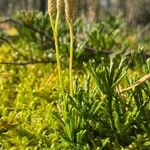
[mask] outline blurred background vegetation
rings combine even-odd
[[[78,4],[77,11],[77,19],[75,23],[75,51],[74,56],[75,60],[82,62],[94,57],[98,54],[106,56],[113,53],[121,54],[128,53],[128,51],[136,50],[140,47],[144,47],[144,51],[149,58],[150,54],[150,42],[149,44],[150,36],[150,0],[82,0],[77,0]],[[47,0],[1,0],[0,7],[0,44],[7,43],[10,47],[14,49],[21,59],[25,60],[29,60],[32,62],[38,58],[42,58],[38,61],[43,61],[47,63],[51,62],[55,62],[54,55],[54,41],[53,37],[52,30],[49,23],[49,18],[47,12]],[[65,15],[63,10],[59,27],[61,36],[59,38],[60,48],[62,56],[62,61],[66,59],[69,55],[68,44],[69,39],[68,30],[67,26],[65,22]],[[15,48],[13,47],[11,43],[15,43]],[[24,45],[25,49],[21,46]]]
[[[129,25],[144,24],[146,24],[150,22],[150,1],[148,0],[85,0],[78,0],[79,2],[78,15],[81,16],[86,17],[87,19],[87,15],[90,22],[97,19],[98,18],[102,17],[107,14],[117,14],[121,12],[122,12],[126,19]],[[19,10],[39,10],[45,12],[47,7],[47,0],[1,0],[0,7],[0,15],[9,16]]]

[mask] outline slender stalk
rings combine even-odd
[[[54,38],[55,42],[56,56],[57,63],[58,73],[59,79],[61,91],[63,97],[64,99],[64,90],[62,82],[61,70],[60,59],[60,54],[58,44],[58,30],[59,16],[59,12],[57,12],[56,20],[54,32]]]
[[[74,40],[73,29],[73,25],[71,24],[69,24],[70,36],[70,54],[69,67],[69,73],[70,87],[70,94],[72,97],[74,92],[73,85],[73,76],[72,72],[73,60],[73,46]]]
[[[72,0],[66,0],[64,1],[65,3],[65,9],[66,21],[67,21],[70,33],[70,52],[69,67],[69,78],[70,90],[70,94],[72,97],[74,92],[73,85],[73,76],[72,72],[73,60],[73,46],[74,40],[73,29],[74,13],[74,1]]]
[[[53,18],[50,14],[50,22],[53,32],[54,35],[55,28],[54,25],[55,27],[54,23]]]
[[[64,90],[62,82],[61,69],[60,60],[60,56],[58,42],[58,28],[59,16],[59,12],[57,12],[56,21],[54,25],[53,17],[50,15],[50,21],[53,32],[54,39],[55,43],[56,57],[57,65],[58,75],[60,84],[61,92],[64,99]]]

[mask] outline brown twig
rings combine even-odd
[[[24,55],[11,44],[6,38],[0,37],[0,39],[4,41],[14,50],[21,56],[26,59],[28,58]]]
[[[150,80],[150,73],[146,75],[145,76],[138,80],[133,84],[127,88],[124,89],[120,92],[119,93],[121,94],[136,87],[140,85],[148,80]]]
[[[54,60],[49,60],[45,61],[43,60],[39,61],[33,60],[35,61],[23,62],[12,62],[14,61],[10,62],[0,62],[0,65],[24,65],[27,66],[25,65],[39,64],[45,64],[52,63],[56,63],[56,61]]]

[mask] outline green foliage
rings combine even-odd
[[[87,32],[84,22],[78,20],[75,24],[75,30],[76,34],[75,41],[75,46],[76,50],[74,54],[75,58],[75,63],[73,73],[76,78],[74,81],[74,96],[71,97],[68,93],[69,89],[68,69],[65,68],[68,64],[68,45],[69,38],[66,26],[63,21],[60,24],[60,37],[59,37],[61,56],[61,62],[63,62],[62,71],[62,78],[65,94],[65,99],[62,99],[58,79],[57,71],[55,63],[43,64],[38,64],[23,66],[0,65],[0,149],[28,149],[77,150],[133,150],[137,149],[148,150],[150,149],[150,86],[148,81],[134,88],[123,93],[120,93],[121,90],[131,85],[140,78],[149,73],[150,67],[150,59],[146,56],[144,48],[137,52],[131,52],[127,48],[131,45],[127,45],[128,37],[124,40],[124,35],[127,35],[121,19],[120,18],[110,17],[109,19],[95,25]],[[28,59],[21,57],[19,53],[4,43],[0,42],[0,61],[15,61],[19,62],[33,60],[45,60],[50,59],[55,60],[53,48],[53,42],[52,31],[49,25],[49,20],[47,14],[43,15],[42,13],[30,12],[26,14],[23,12],[17,16],[22,23],[45,33],[41,34],[23,26],[15,26],[18,32],[17,36],[11,37],[11,44],[24,54]],[[111,51],[123,50],[129,52],[122,56],[121,54],[103,57],[98,53],[104,49]],[[93,55],[89,52],[85,52],[86,45],[98,51]],[[87,61],[81,68],[83,58]],[[2,36],[5,36],[6,32],[2,30]],[[88,33],[83,35],[85,31]]]
[[[76,80],[75,89],[75,94],[73,98],[67,96],[61,107],[60,112],[54,114],[60,125],[60,130],[57,131],[57,133],[60,137],[62,144],[66,143],[63,149],[122,149],[127,147],[131,147],[138,148],[138,144],[142,149],[146,149],[150,146],[147,146],[140,140],[135,136],[141,137],[144,133],[146,141],[149,141],[149,132],[145,133],[145,129],[143,128],[143,124],[146,128],[147,132],[149,129],[148,125],[150,120],[147,120],[147,115],[144,118],[143,114],[149,114],[150,114],[149,104],[149,95],[145,94],[149,92],[148,85],[144,85],[130,92],[126,95],[120,95],[118,91],[118,87],[120,83],[123,79],[127,70],[127,63],[125,58],[121,59],[119,63],[115,63],[114,59],[110,57],[110,63],[106,62],[103,60],[99,67],[95,66],[95,63],[91,62],[88,66],[90,73],[95,80],[97,87],[92,90],[90,87],[90,78],[85,79],[85,87],[79,87],[78,83]],[[144,119],[146,124],[144,125]],[[57,104],[60,105],[60,102]]]
[[[100,64],[96,64],[93,60],[84,66],[87,68],[87,74],[84,79],[84,83],[82,85],[79,76],[74,83],[74,96],[72,97],[66,94],[64,102],[60,97],[60,91],[58,91],[58,87],[55,87],[56,83],[46,84],[45,83],[43,89],[40,88],[47,78],[50,70],[54,70],[51,65],[39,65],[31,66],[26,68],[22,67],[17,67],[3,66],[0,86],[1,90],[0,125],[0,143],[2,149],[8,149],[13,148],[26,149],[24,148],[33,149],[83,149],[87,150],[92,149],[138,149],[139,147],[142,149],[149,149],[150,124],[149,119],[150,109],[150,105],[149,101],[150,95],[149,83],[145,83],[124,94],[119,94],[119,89],[120,85],[132,84],[137,78],[133,75],[130,77],[131,81],[126,77],[130,76],[128,69],[130,65],[127,58],[118,59],[112,58],[102,58]],[[148,59],[146,62],[140,53],[136,54],[132,54],[133,58],[140,57],[140,61],[133,60],[135,70],[137,66],[140,66],[146,70],[142,73],[147,73],[148,69],[146,69],[150,64]],[[140,70],[136,70],[136,72],[140,77]],[[146,63],[141,63],[141,59]]]
[[[15,17],[19,22],[19,24],[15,24],[15,26],[19,34],[19,38],[21,38],[29,44],[30,43],[34,44],[39,49],[47,49],[51,46],[53,46],[53,38],[52,29],[50,27],[49,22],[49,18],[48,14],[43,14],[41,11],[41,13],[34,11],[30,11],[28,12],[24,11],[22,12],[18,12]]]
[[[123,35],[123,30],[125,30],[124,26],[124,22],[123,22],[121,17],[119,15],[118,17],[110,16],[110,17],[103,21],[101,21],[95,24],[89,32],[87,32],[87,45],[88,45],[96,49],[97,51],[98,52],[104,50],[112,51],[113,50],[117,50],[123,47],[124,46],[122,42],[125,38],[126,35]]]

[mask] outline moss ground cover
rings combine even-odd
[[[90,30],[83,21],[77,20],[74,24],[74,63],[70,66],[73,77],[69,77],[69,37],[69,30],[64,18],[59,24],[59,36],[53,38],[53,31],[55,36],[57,30],[51,28],[49,21],[49,17],[47,14],[43,15],[37,12],[30,12],[25,18],[24,13],[17,14],[15,19],[20,21],[27,26],[20,27],[19,24],[12,24],[17,33],[9,34],[4,30],[0,30],[0,102],[0,149],[7,149],[14,150],[18,149],[63,150],[121,150],[150,150],[150,82],[147,80],[137,86],[123,92],[120,91],[131,86],[138,80],[149,73],[150,69],[150,60],[148,57],[148,46],[145,48],[139,48],[144,42],[137,42],[137,34],[134,30],[132,35],[120,16],[115,17],[111,16],[102,21],[95,23]],[[55,46],[54,41],[59,43],[59,61],[55,56]],[[149,39],[147,35],[143,45],[148,45]],[[61,69],[58,71],[58,61],[61,65]],[[63,93],[61,84],[60,78],[63,83]],[[74,83],[70,87],[70,80]],[[27,18],[33,15],[33,18]],[[73,86],[72,90],[69,89]]]

